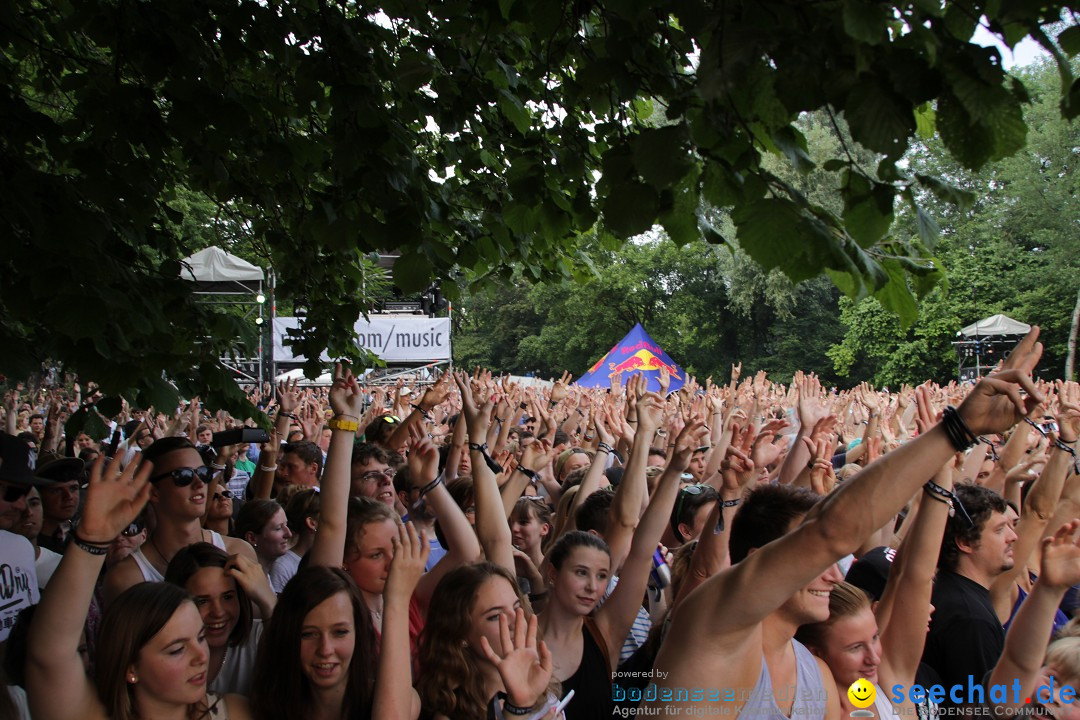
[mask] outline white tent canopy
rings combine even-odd
[[[258,290],[264,278],[264,270],[217,247],[212,246],[195,253],[181,262],[180,277],[206,287],[206,291],[246,291],[250,292]]]
[[[1030,325],[1017,321],[1002,314],[996,314],[965,327],[958,333],[965,337],[982,337],[1004,335],[1023,335],[1030,331]]]

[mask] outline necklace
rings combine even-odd
[[[159,556],[164,564],[166,568],[171,561],[172,557],[174,557],[176,553],[171,557],[167,558],[157,545],[155,539],[154,534],[151,534],[148,539],[151,545]],[[204,531],[200,529],[200,536],[198,542],[204,541]]]

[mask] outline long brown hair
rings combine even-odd
[[[339,593],[346,593],[352,606],[356,642],[348,670],[348,681],[341,718],[366,718],[370,716],[374,684],[374,671],[377,655],[374,631],[368,611],[352,578],[341,569],[311,566],[300,570],[285,587],[262,637],[256,661],[253,681],[252,714],[261,720],[294,720],[305,717],[312,701],[310,682],[300,667],[300,647],[303,624],[308,613],[324,601]]]
[[[182,587],[168,583],[139,583],[128,589],[110,603],[104,615],[100,629],[95,679],[98,695],[105,708],[107,716],[113,720],[137,720],[134,698],[134,686],[127,682],[128,668],[138,660],[140,651],[164,626],[184,603],[192,603],[191,597]],[[194,709],[197,716],[199,708],[189,708],[189,716]]]
[[[430,607],[438,609],[429,614],[420,638],[420,673],[416,684],[425,716],[440,713],[455,720],[486,719],[487,705],[491,699],[487,694],[484,677],[477,654],[479,649],[469,649],[465,643],[471,628],[471,613],[481,586],[491,578],[498,577],[507,581],[514,590],[527,615],[531,615],[531,608],[517,586],[516,578],[504,568],[489,562],[481,562],[462,566],[451,571],[440,580],[432,596]]]
[[[178,551],[169,562],[165,575],[165,581],[186,589],[186,584],[200,569],[214,567],[224,569],[228,563],[230,558],[227,552],[210,543],[200,542],[185,547]],[[228,639],[228,645],[239,646],[246,642],[252,625],[252,615],[251,602],[243,586],[230,576],[229,580],[233,585],[239,607],[239,613],[235,626]]]

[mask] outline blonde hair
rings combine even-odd
[[[1078,685],[1076,681],[1080,680],[1080,637],[1065,637],[1052,642],[1047,649],[1044,664],[1056,670],[1061,676],[1055,678],[1061,684]]]
[[[811,649],[822,649],[828,630],[835,622],[855,615],[862,611],[871,609],[871,601],[869,595],[859,587],[846,582],[842,582],[835,585],[830,593],[829,610],[829,619],[825,621],[801,626],[796,633],[795,639]]]

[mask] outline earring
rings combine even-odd
[[[137,677],[133,675],[128,678],[128,683],[133,684],[137,683]]]
[[[462,643],[462,647],[464,648],[468,648],[468,643],[467,641],[463,641]]]

